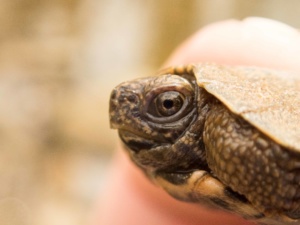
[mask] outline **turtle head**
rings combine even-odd
[[[145,169],[164,170],[171,170],[176,166],[178,170],[190,167],[190,163],[198,159],[188,152],[195,150],[195,146],[201,138],[199,136],[200,133],[198,127],[192,134],[191,126],[195,121],[200,122],[198,116],[198,100],[199,88],[195,82],[194,77],[190,76],[169,75],[165,75],[140,79],[122,83],[113,90],[111,94],[110,105],[110,121],[112,129],[118,129],[120,138],[125,145],[132,159],[141,167]],[[189,160],[190,156],[195,158]],[[186,156],[185,160],[181,159]],[[186,162],[190,162],[188,166]]]

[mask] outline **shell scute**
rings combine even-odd
[[[253,67],[234,67],[212,64],[198,64],[194,66],[194,74],[197,80],[198,85],[202,87],[207,91],[218,99],[234,113],[240,116],[273,140],[282,145],[296,152],[300,152],[300,76],[290,73]]]

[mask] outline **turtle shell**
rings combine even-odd
[[[266,135],[283,146],[296,152],[300,152],[300,77],[290,73],[253,67],[234,67],[212,64],[194,64],[192,69],[197,81],[198,85],[217,98],[234,113],[239,115]]]

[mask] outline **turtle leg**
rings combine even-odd
[[[300,206],[299,202],[300,194],[300,157],[292,152],[282,147],[263,134],[244,120],[230,112],[226,107],[221,104],[215,104],[209,112],[206,119],[204,127],[203,140],[205,144],[208,166],[223,184],[228,186],[234,191],[245,196],[248,201],[256,208],[260,211],[272,217],[280,215],[289,217],[296,220],[300,218]]]
[[[158,174],[153,181],[163,188],[172,196],[180,200],[191,202],[201,203],[209,207],[217,208],[236,213],[241,216],[247,219],[259,219],[265,216],[260,213],[250,205],[246,199],[232,191],[231,189],[225,186],[219,180],[215,178],[209,173],[203,170],[197,170],[189,173]]]

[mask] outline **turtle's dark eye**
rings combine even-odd
[[[174,91],[170,91],[159,94],[154,100],[154,107],[156,107],[156,109],[157,113],[161,116],[165,116],[167,117],[173,115],[179,111],[182,107],[183,106],[184,98],[181,93]]]
[[[155,97],[151,99],[147,108],[147,115],[154,120],[158,119],[157,121],[161,119],[162,121],[160,122],[167,122],[174,121],[180,118],[188,113],[189,107],[190,105],[191,107],[192,96],[189,95],[187,96],[182,93],[178,91],[166,91],[159,94]]]
[[[192,81],[176,75],[163,75],[154,79],[146,86],[144,90],[145,94],[142,100],[143,104],[141,106],[141,115],[145,117],[153,126],[157,126],[160,124],[166,126],[167,123],[169,127],[173,123],[178,123],[180,124],[179,120],[184,120],[187,115],[191,113],[195,107],[196,102],[194,100],[195,93],[194,84]]]

